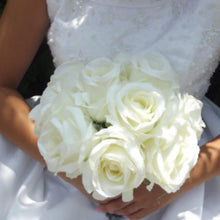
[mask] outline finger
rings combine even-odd
[[[119,194],[118,196],[111,198],[106,199],[101,201],[99,200],[95,200],[97,204],[102,205],[108,204],[109,203],[115,200],[116,199],[120,198],[121,197]]]
[[[128,202],[126,203],[121,200],[121,196],[120,198],[115,199],[111,201],[106,204],[101,204],[98,208],[104,212],[115,213],[115,212],[120,210],[128,206],[134,202],[130,201],[132,202]]]
[[[127,215],[127,218],[129,218],[129,220],[138,220],[146,216],[148,213],[145,209],[141,209],[129,215]]]
[[[132,203],[123,208],[119,210],[117,210],[117,214],[124,215],[124,216],[128,216],[133,214],[142,209],[143,208],[139,206],[138,207],[136,203]]]
[[[103,204],[107,204],[112,202],[122,197],[120,196],[122,195],[118,195],[118,196],[104,200],[105,201],[102,201]]]

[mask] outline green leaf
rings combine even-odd
[[[150,183],[150,181],[149,180],[145,178],[143,182],[144,182],[145,185],[149,185]]]

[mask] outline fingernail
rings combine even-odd
[[[99,208],[96,208],[97,213],[98,212],[102,212],[103,211]]]

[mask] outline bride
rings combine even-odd
[[[107,213],[117,214],[121,216],[111,215],[116,219],[128,218],[133,219],[167,220],[174,219],[201,220],[220,219],[220,109],[204,96],[209,86],[209,80],[217,65],[220,57],[220,0],[75,0],[8,0],[0,22],[0,172],[0,220],[41,220],[52,219],[57,220],[88,219],[101,220],[108,219]],[[189,93],[202,100],[204,106],[202,114],[206,127],[199,143],[201,147],[198,161],[191,174],[179,191],[169,194],[165,193],[159,186],[155,186],[151,192],[146,190],[144,184],[135,190],[133,202],[123,203],[120,197],[101,202],[94,200],[84,189],[80,178],[74,179],[67,178],[64,173],[60,173],[56,176],[47,171],[45,162],[38,150],[37,143],[38,138],[33,134],[34,122],[28,118],[30,108],[37,104],[38,100],[34,97],[26,102],[16,90],[17,86],[23,77],[46,33],[48,37],[48,43],[52,52],[56,66],[70,60],[87,62],[95,58],[103,56],[111,57],[120,52],[127,52],[138,53],[145,49],[154,49],[165,55],[179,75],[182,91]]]

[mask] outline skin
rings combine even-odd
[[[108,201],[104,204],[99,206],[100,211],[123,215],[128,217],[129,219],[134,220],[142,218],[164,207],[173,201],[182,194],[190,190],[204,182],[211,179],[220,174],[220,135],[217,138],[213,140],[201,147],[198,161],[196,165],[191,172],[190,177],[181,188],[180,190],[175,193],[167,193],[156,184],[151,191],[146,190],[146,186],[147,185],[143,184],[138,188],[134,191],[134,200],[130,202],[126,203],[122,202],[121,197]]]
[[[46,0],[8,0],[6,7],[0,21],[0,133],[8,139],[27,154],[44,165],[47,165],[38,150],[37,143],[38,138],[34,134],[34,122],[28,118],[30,108],[20,94],[15,90],[24,75],[39,47],[49,27],[49,19],[47,13],[46,4]],[[64,174],[60,172],[59,176],[77,188],[88,197],[93,200],[92,196],[87,194],[82,185],[81,177],[74,179],[66,178]]]
[[[6,7],[0,21],[0,132],[14,144],[26,153],[44,165],[47,165],[38,151],[37,142],[37,137],[33,134],[34,122],[28,118],[30,109],[26,102],[16,90],[19,83],[24,75],[49,27],[49,21],[47,13],[45,0],[8,0]],[[123,203],[120,197],[100,202],[100,210],[127,216],[132,220],[141,218],[165,206],[177,198],[179,195],[220,174],[220,135],[217,138],[203,146],[200,153],[198,162],[192,171],[191,176],[181,188],[178,192],[170,194],[165,193],[159,186],[155,186],[151,192],[148,192],[143,184],[134,191],[134,200],[129,203]],[[87,194],[84,189],[82,184],[81,177],[74,179],[67,178],[64,173],[60,173],[59,176],[77,188],[90,199],[93,200],[92,196]]]

